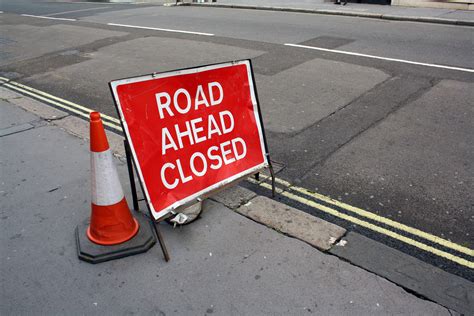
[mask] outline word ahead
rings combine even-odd
[[[117,107],[150,208],[155,219],[159,219],[174,209],[237,179],[256,172],[268,165],[266,152],[250,62],[246,60],[237,62],[221,64],[113,81],[110,84]]]

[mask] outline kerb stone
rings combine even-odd
[[[335,242],[341,238],[347,231],[343,228],[291,207],[263,196],[258,196],[236,210],[237,212],[258,222],[292,237],[299,239],[323,251],[329,250]]]

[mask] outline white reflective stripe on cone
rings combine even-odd
[[[91,171],[92,203],[99,206],[113,205],[119,202],[124,198],[124,194],[122,188],[114,162],[112,154],[110,149],[103,152],[91,152]]]

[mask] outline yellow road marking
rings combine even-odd
[[[93,112],[94,110],[66,100],[47,93],[28,86],[15,82],[3,77],[0,77],[0,79],[5,80],[10,84],[14,85],[23,89],[40,95],[69,105],[75,108],[83,111],[89,113]],[[101,113],[101,117],[115,123],[120,124],[120,120],[116,118],[109,116],[105,114]]]
[[[474,267],[474,263],[465,259],[448,253],[422,243],[407,237],[398,234],[394,232],[359,219],[330,208],[326,206],[307,199],[286,191],[281,190],[280,194],[286,197],[310,206],[324,212],[340,218],[379,233],[393,238],[415,247],[434,254],[472,269]],[[267,189],[271,189],[271,185],[267,183],[263,182],[259,184]]]
[[[65,109],[69,111],[77,114],[87,119],[89,119],[89,115],[87,114],[91,112],[85,113],[80,111],[74,108],[70,107],[67,106],[60,103],[34,93],[12,85],[9,83],[4,83],[3,85],[9,88],[17,91],[23,93],[27,94],[44,101]],[[103,124],[112,128],[118,131],[122,131],[122,130],[121,126],[108,122],[104,120],[103,119]]]
[[[310,191],[304,188],[294,186],[290,183],[277,177],[275,181],[287,187],[292,190],[342,208],[348,211],[406,232],[468,255],[473,256],[474,251],[470,249],[428,233],[419,230],[367,211]],[[470,268],[474,268],[474,263],[465,259],[453,255],[391,231],[330,208],[326,206],[284,190],[277,188],[277,193],[291,199],[307,205],[374,231],[386,235],[403,242]],[[20,84],[0,76],[0,80],[6,81],[3,85],[11,89],[21,92],[70,111],[88,119],[88,114],[94,110],[88,108],[63,99],[33,88]],[[121,126],[103,120],[104,124],[118,131],[122,132]],[[258,182],[250,178],[250,181],[271,190],[271,185],[264,182]],[[121,122],[117,119],[104,114],[100,115],[114,122],[120,123]],[[53,99],[62,102],[61,104]]]
[[[329,204],[337,206],[349,211],[370,219],[409,233],[416,236],[420,237],[443,246],[474,257],[474,250],[468,248],[444,239],[417,229],[392,220],[356,207],[347,204],[308,190],[304,188],[293,186],[287,181],[276,178],[275,181],[288,187],[292,190],[313,197]]]

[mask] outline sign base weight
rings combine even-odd
[[[84,222],[76,227],[75,235],[76,239],[77,252],[79,259],[94,264],[121,258],[146,252],[156,243],[156,239],[152,225],[154,225],[147,217],[135,211],[134,216],[140,225],[138,233],[131,239],[118,245],[106,246],[99,245],[92,242],[86,237],[86,231],[89,224],[88,222]]]

